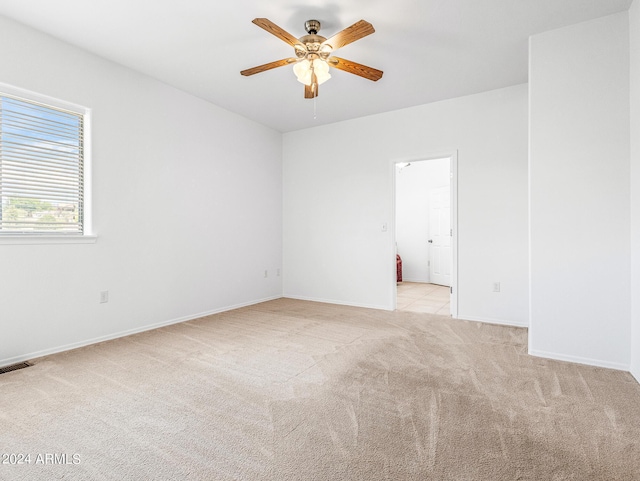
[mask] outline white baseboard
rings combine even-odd
[[[353,307],[357,307],[382,310],[389,311],[394,311],[389,306],[375,305],[363,304],[347,302],[339,300],[335,300],[319,298],[312,297],[298,296],[289,295],[285,294],[283,297],[291,299],[332,304],[348,306]]]
[[[633,377],[640,383],[640,368],[638,369],[633,369],[630,371]]]
[[[527,328],[529,327],[528,323],[524,322],[520,322],[500,319],[490,318],[486,318],[474,316],[461,315],[459,314],[456,319],[472,321],[485,323],[502,325],[514,327],[523,327]]]
[[[281,298],[283,296],[275,296],[219,308],[209,311],[160,322],[124,331],[114,333],[94,338],[42,350],[35,352],[27,353],[9,358],[0,359],[0,367],[7,366],[30,360],[98,343],[115,339],[180,323],[219,313],[224,312]]]
[[[575,363],[593,366],[624,371],[629,372],[630,366],[626,364],[581,357],[561,354],[539,350],[533,349],[529,349],[529,354],[533,356],[550,359]]]
[[[430,281],[429,279],[419,278],[420,279],[412,278],[407,278],[407,277],[403,275],[403,281],[401,282],[423,283],[427,283],[426,284],[430,283]]]

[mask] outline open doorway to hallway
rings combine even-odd
[[[397,285],[397,310],[404,311],[426,313],[445,315],[450,316],[450,292],[449,287],[426,283],[402,282]]]
[[[396,162],[394,172],[395,178],[394,201],[395,209],[394,236],[396,252],[397,276],[396,309],[452,315],[457,315],[456,302],[458,296],[453,296],[456,281],[455,268],[455,199],[456,185],[454,173],[455,169],[455,155],[451,155],[409,162]]]

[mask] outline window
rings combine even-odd
[[[89,234],[86,183],[86,137],[88,118],[87,109],[33,94],[17,95],[5,93],[3,88],[0,92],[0,238],[23,236],[73,237]]]

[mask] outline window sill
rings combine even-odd
[[[36,235],[11,235],[9,236],[0,236],[0,245],[32,245],[55,244],[93,244],[97,242],[97,235],[69,236],[58,236]]]

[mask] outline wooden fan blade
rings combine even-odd
[[[318,96],[318,88],[317,84],[312,84],[311,86],[305,85],[305,93],[304,95],[305,99],[312,99]]]
[[[374,81],[379,80],[383,75],[383,71],[338,57],[332,56],[327,61],[330,66],[359,76]]]
[[[295,37],[274,23],[269,20],[265,18],[255,18],[252,22],[263,29],[284,41],[292,46],[298,45],[302,45],[300,41]]]
[[[330,45],[334,51],[344,46],[362,38],[375,32],[374,28],[370,23],[363,20],[361,20],[331,37],[325,41],[322,45]]]
[[[306,99],[310,99],[314,98],[318,96],[318,87],[317,78],[315,73],[313,73],[312,78],[312,83],[310,86],[305,84],[305,97]]]
[[[259,66],[241,71],[241,75],[248,76],[263,72],[275,68],[292,64],[299,60],[296,58],[288,58],[272,62]]]
[[[318,97],[318,78],[314,72],[311,78],[311,85],[306,85],[305,83],[304,90],[304,99],[312,99]]]

